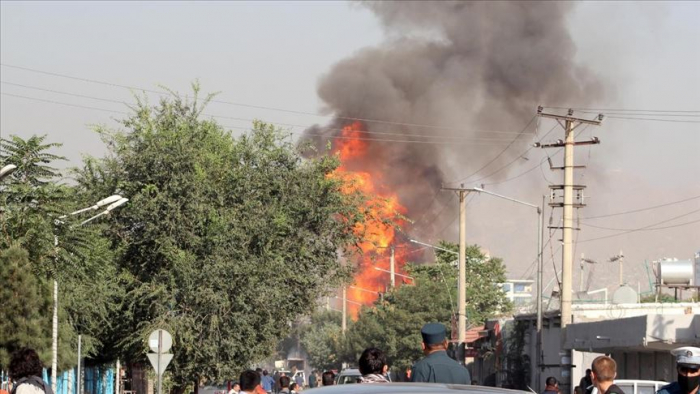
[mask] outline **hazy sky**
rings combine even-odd
[[[365,8],[343,2],[151,2],[1,2],[0,32],[1,82],[0,129],[2,136],[48,134],[50,141],[65,143],[60,153],[68,157],[71,165],[78,165],[82,154],[101,155],[104,151],[98,137],[89,130],[92,124],[116,125],[113,119],[124,115],[107,111],[127,111],[124,105],[112,101],[133,101],[130,90],[19,69],[15,66],[115,84],[158,90],[160,85],[185,93],[192,81],[199,80],[204,92],[221,92],[218,99],[241,104],[320,114],[324,110],[316,92],[318,79],[337,62],[366,47],[376,45],[387,38],[376,16]],[[595,71],[611,93],[595,107],[605,109],[700,110],[700,3],[692,2],[591,2],[579,4],[568,21],[575,45],[577,61]],[[654,206],[700,195],[700,123],[681,123],[668,120],[700,120],[696,111],[694,117],[664,117],[664,121],[607,119],[601,127],[588,129],[582,137],[593,135],[603,140],[600,146],[577,148],[577,163],[590,166],[576,180],[587,184],[588,207],[579,216],[585,217]],[[522,206],[480,195],[469,204],[469,240],[482,244],[494,254],[505,258],[511,277],[529,276],[535,254],[535,215]],[[623,249],[631,282],[642,281],[642,290],[648,290],[644,261],[665,257],[689,258],[700,249],[700,221],[689,225],[652,231],[638,231],[616,237],[577,244],[576,252],[601,261]],[[261,118],[300,133],[309,125],[330,121],[328,117],[213,103],[206,113],[245,120],[217,118],[220,123],[240,131],[251,123],[246,119]],[[660,226],[673,226],[700,219],[700,198],[663,208],[587,221],[593,225],[618,229],[638,228],[683,215]],[[490,187],[493,191],[536,203],[547,190],[547,180],[558,183],[561,175],[545,167],[514,180]],[[508,177],[522,173],[551,152],[537,150],[509,169]],[[582,227],[579,241],[615,234],[621,231]],[[617,275],[602,275],[611,268],[601,267],[594,279],[603,285],[615,282]],[[436,237],[456,241],[456,222]],[[455,216],[457,204],[443,211],[446,217]],[[89,107],[81,108],[43,102],[38,99]],[[576,103],[540,103],[551,106],[568,106]],[[542,122],[547,131],[554,124]],[[553,253],[558,263],[555,241]]]

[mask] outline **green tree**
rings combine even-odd
[[[122,268],[118,279],[127,292],[121,303],[120,318],[113,327],[109,340],[123,357],[136,361],[145,359],[147,334],[157,327],[169,330],[174,336],[174,359],[170,367],[176,392],[184,392],[186,384],[204,379],[219,381],[233,377],[243,368],[273,353],[277,341],[288,331],[288,324],[309,310],[319,296],[348,277],[350,268],[339,264],[338,251],[353,252],[348,248],[357,242],[353,229],[366,213],[358,209],[362,196],[341,194],[339,181],[330,175],[339,164],[336,158],[328,156],[307,160],[282,132],[262,122],[255,122],[250,132],[236,138],[216,123],[200,116],[208,100],[200,104],[195,86],[195,99],[189,100],[174,96],[152,106],[140,101],[131,116],[122,122],[126,132],[100,129],[111,151],[105,159],[88,159],[78,177],[79,185],[95,197],[117,192],[130,198],[129,207],[122,210],[109,234]]]
[[[25,346],[37,349],[42,360],[46,365],[50,365],[51,355],[51,336],[47,334],[48,326],[46,316],[41,313],[51,309],[50,290],[47,281],[41,281],[31,270],[27,251],[17,246],[12,246],[0,252],[0,283],[4,284],[0,288],[0,321],[0,365],[6,369],[9,364],[10,357],[13,352]]]
[[[323,370],[340,369],[342,365],[343,341],[343,335],[341,327],[341,313],[334,311],[320,311],[311,316],[311,321],[301,331],[301,343],[308,355],[310,365],[316,369]]]
[[[0,302],[0,313],[10,316],[14,313],[14,302],[35,305],[34,295],[39,294],[48,299],[46,307],[38,309],[39,319],[33,317],[22,324],[41,326],[22,328],[26,332],[39,333],[49,341],[24,341],[29,336],[13,337],[8,331],[8,340],[0,339],[8,353],[22,346],[34,346],[41,355],[50,354],[52,323],[52,279],[59,282],[59,369],[64,369],[76,363],[77,331],[85,335],[84,354],[96,354],[99,344],[98,337],[106,325],[105,318],[109,314],[112,296],[119,288],[109,285],[115,272],[107,240],[101,235],[100,226],[76,227],[72,218],[60,218],[77,207],[88,205],[75,188],[57,183],[63,176],[52,164],[64,158],[49,152],[61,145],[45,142],[46,136],[33,136],[26,140],[15,136],[0,141],[2,162],[16,164],[18,169],[1,184],[0,251],[7,254],[16,269],[23,272],[23,280],[31,284],[12,302]]]
[[[442,322],[449,331],[457,311],[457,278],[458,274],[454,254],[438,250],[434,264],[419,265],[409,264],[406,269],[414,279],[414,284],[400,286],[388,293],[374,305],[362,309],[357,320],[348,330],[343,361],[355,363],[363,350],[370,346],[377,346],[386,352],[390,364],[403,370],[422,356],[420,329],[426,322]],[[475,326],[483,324],[486,319],[510,311],[510,304],[498,284],[505,281],[505,268],[500,258],[487,258],[476,244],[466,249],[467,287],[467,309],[468,325]],[[458,251],[457,245],[441,241],[440,246],[445,249]]]

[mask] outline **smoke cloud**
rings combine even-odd
[[[576,49],[565,23],[575,4],[564,2],[364,2],[359,4],[377,14],[387,34],[387,40],[379,46],[365,49],[339,62],[319,81],[318,93],[336,119],[332,124],[313,127],[305,133],[321,146],[339,135],[339,129],[353,118],[363,118],[369,150],[367,158],[350,169],[381,174],[383,183],[397,193],[412,219],[418,219],[414,233],[434,235],[446,224],[434,221],[452,196],[439,190],[442,184],[458,184],[493,158],[517,137],[515,145],[482,172],[465,180],[467,185],[509,161],[533,140],[536,121],[532,121],[538,104],[583,106],[604,96],[604,86],[594,74],[574,61]],[[509,175],[506,170],[490,179]]]

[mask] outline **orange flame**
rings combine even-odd
[[[399,201],[398,196],[383,185],[381,174],[364,171],[353,171],[348,167],[368,167],[362,165],[366,158],[369,145],[366,140],[361,139],[365,131],[361,122],[356,121],[343,127],[341,134],[335,141],[335,153],[339,155],[342,164],[332,175],[345,181],[340,191],[347,194],[359,191],[370,196],[366,207],[371,213],[371,218],[362,225],[357,225],[354,232],[364,240],[360,245],[363,255],[359,258],[355,284],[347,289],[348,307],[354,318],[360,310],[356,302],[367,306],[377,300],[380,292],[384,292],[390,280],[389,274],[374,268],[379,265],[383,270],[389,267],[390,249],[395,237],[395,225],[400,225],[401,221],[395,218],[397,213],[405,214],[406,209]],[[395,251],[395,262],[397,270],[404,264],[403,252]]]

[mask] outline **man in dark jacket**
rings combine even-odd
[[[429,323],[424,325],[421,331],[421,335],[423,340],[421,344],[425,357],[414,365],[411,372],[411,382],[422,382],[469,385],[471,381],[469,373],[467,369],[448,356],[446,352],[448,344],[446,337],[446,330],[444,325],[440,323]]]
[[[613,383],[616,376],[616,362],[611,358],[607,356],[600,356],[593,360],[591,368],[591,375],[593,384],[598,390],[598,394],[626,394],[618,386]]]
[[[700,386],[700,348],[696,347],[682,347],[670,351],[676,358],[678,377],[677,381],[663,387],[656,394],[698,394]]]

